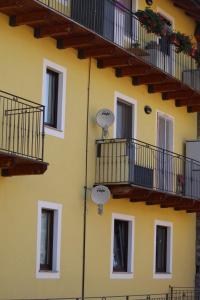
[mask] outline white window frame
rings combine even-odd
[[[128,215],[121,214],[117,214],[113,213],[112,215],[111,234],[111,250],[110,269],[110,279],[132,279],[134,276],[134,235],[135,221],[135,217]],[[114,237],[114,221],[117,220],[128,221],[129,223],[129,229],[128,248],[128,272],[121,273],[119,272],[113,272],[113,257]]]
[[[42,104],[45,105],[46,85],[46,73],[47,69],[49,69],[59,74],[58,81],[59,79],[58,86],[58,117],[57,115],[58,128],[54,128],[47,125],[45,125],[45,134],[53,136],[60,138],[64,138],[65,118],[65,112],[66,92],[67,71],[67,69],[53,62],[46,59],[44,59],[43,64],[43,74],[42,95]]]
[[[159,220],[155,220],[154,227],[154,250],[153,269],[153,278],[156,279],[171,279],[172,277],[172,272],[173,254],[173,223],[171,222],[163,221]],[[162,226],[167,227],[167,272],[165,273],[157,273],[156,270],[156,240],[157,226]]]
[[[39,279],[59,279],[60,277],[60,259],[61,237],[61,226],[62,208],[62,204],[55,203],[43,201],[38,201],[38,212],[37,233],[37,246],[36,267],[36,278]],[[49,209],[54,211],[54,219],[53,240],[53,254],[52,260],[53,262],[52,271],[40,271],[40,258],[41,236],[41,221],[42,209]]]
[[[131,137],[136,139],[137,131],[137,101],[134,99],[121,93],[116,91],[114,95],[114,111],[115,119],[113,131],[113,138],[116,138],[117,130],[117,101],[120,100],[124,101],[124,102],[132,105],[132,114],[133,118],[132,131],[133,136]]]

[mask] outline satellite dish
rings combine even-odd
[[[105,186],[101,185],[99,185],[93,188],[92,187],[91,197],[93,202],[98,205],[98,213],[101,214],[103,213],[103,205],[107,203],[110,198],[111,194],[109,189]]]
[[[108,133],[108,128],[113,124],[115,119],[114,115],[112,111],[108,109],[103,109],[99,110],[96,116],[96,122],[102,129],[102,138],[107,137]]]

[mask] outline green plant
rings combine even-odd
[[[166,36],[168,37],[169,43],[175,45],[177,54],[178,53],[183,52],[183,53],[192,57],[196,62],[198,67],[200,67],[200,50],[197,50],[197,46],[193,45],[191,37],[185,34],[178,31],[176,32],[171,30],[168,26],[164,17],[163,17],[158,13],[156,13],[151,9],[147,7],[145,10],[138,10],[135,14],[143,27],[145,28],[148,33],[153,33],[161,37]],[[154,49],[158,46],[156,42],[152,41],[151,41],[146,45],[145,49]],[[198,32],[200,32],[199,27],[200,29],[200,25],[198,25]],[[196,39],[197,37],[197,28],[195,32],[196,34]]]
[[[154,12],[154,11],[149,8],[145,8],[145,10],[138,10],[135,14],[138,18],[142,25],[147,31],[149,33],[154,33],[157,35],[163,36],[167,34],[168,32],[168,27],[166,23],[164,18],[159,14]]]
[[[189,54],[191,52],[192,48],[193,47],[192,42],[190,37],[178,31],[178,32],[172,34],[175,34],[177,42],[178,42],[178,45],[176,45],[177,49],[176,50],[177,53],[182,52],[186,54]]]

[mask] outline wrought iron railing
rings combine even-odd
[[[199,300],[200,298],[200,289],[199,289],[192,287],[170,287],[170,291],[169,294],[171,299],[176,300]]]
[[[115,44],[138,56],[145,61],[155,66],[170,75],[176,78],[196,90],[200,91],[200,83],[199,79],[200,75],[200,71],[197,67],[195,59],[183,53],[176,53],[175,47],[171,45],[167,38],[160,38],[153,33],[148,33],[133,13],[120,4],[113,0],[36,0],[39,2],[67,17],[70,18]]]
[[[168,292],[166,293],[154,294],[148,293],[150,294],[143,294],[133,295],[131,294],[118,296],[120,295],[101,296],[87,297],[87,296],[83,299],[88,300],[199,300],[200,298],[200,290],[190,287],[192,288],[180,288],[170,287]],[[59,300],[57,299],[64,300],[82,300],[80,299],[82,298],[78,297],[71,298],[65,297],[61,298],[46,298],[43,300]],[[29,298],[24,298],[20,300],[29,300],[31,299]],[[14,300],[16,299],[11,299]]]
[[[124,139],[98,140],[96,143],[97,148],[96,161],[96,184],[131,184],[163,192],[170,193],[195,199],[200,199],[200,162],[191,159],[186,157],[166,150],[140,141],[135,139],[124,140]]]
[[[0,90],[0,151],[7,152],[11,154],[17,155],[33,159],[39,160],[43,161],[44,141],[44,106],[6,92]]]

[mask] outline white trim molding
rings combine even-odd
[[[134,235],[135,221],[135,217],[128,215],[112,213],[111,236],[111,249],[110,268],[110,279],[131,279],[133,278],[134,270]],[[113,272],[113,258],[114,238],[114,221],[116,220],[122,220],[127,221],[129,222],[128,231],[129,236],[128,237],[128,263],[127,261],[128,272],[121,273],[119,272]]]
[[[116,138],[116,132],[117,128],[116,124],[117,120],[117,103],[118,99],[128,103],[132,105],[133,120],[132,129],[133,134],[132,138],[137,138],[137,100],[134,99],[121,93],[117,91],[115,91],[114,96],[114,110],[115,120],[113,130],[113,138]]]
[[[39,279],[59,279],[60,277],[60,260],[61,238],[61,224],[62,210],[62,206],[61,204],[43,201],[38,201],[38,212],[37,233],[37,246],[36,267],[36,278]],[[53,262],[52,271],[40,271],[40,258],[41,236],[41,217],[42,209],[49,209],[54,211],[53,236],[53,249],[52,260]]]
[[[172,277],[172,271],[173,253],[173,223],[171,222],[163,221],[159,220],[155,220],[154,227],[154,249],[153,268],[153,278],[156,279],[171,279]],[[156,269],[155,271],[156,265],[156,240],[157,226],[162,226],[167,227],[167,272],[165,273],[156,273]]]
[[[49,69],[58,73],[59,77],[58,78],[58,115],[57,117],[58,121],[57,128],[50,127],[46,125],[45,126],[45,134],[54,136],[60,138],[64,138],[65,119],[65,115],[66,91],[67,72],[66,68],[63,67],[53,62],[46,59],[44,59],[43,64],[43,73],[42,94],[42,104],[45,105],[46,83],[45,85],[46,79],[46,70]]]

